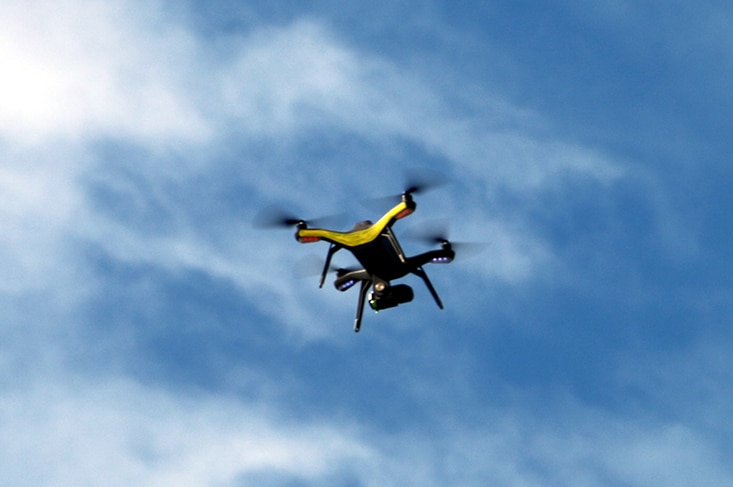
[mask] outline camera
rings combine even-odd
[[[411,287],[405,284],[400,284],[392,286],[383,282],[379,282],[374,285],[374,291],[370,294],[369,305],[376,311],[378,311],[394,307],[412,301],[415,296]]]

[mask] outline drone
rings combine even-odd
[[[363,313],[368,298],[369,305],[376,313],[412,301],[414,297],[413,289],[408,284],[393,284],[393,282],[410,274],[415,275],[423,281],[438,307],[443,310],[443,303],[424,269],[425,264],[448,264],[455,258],[455,252],[450,241],[442,235],[434,236],[429,239],[440,248],[412,256],[407,256],[400,245],[392,229],[396,222],[412,214],[417,206],[412,196],[425,188],[419,185],[410,185],[399,197],[400,201],[375,222],[368,220],[357,223],[351,230],[344,232],[309,227],[306,220],[284,215],[273,217],[266,222],[255,222],[259,226],[296,226],[295,239],[302,244],[324,241],[330,243],[320,277],[319,287],[323,288],[328,272],[336,270],[334,285],[338,291],[344,292],[359,284],[359,293],[353,331],[360,332]],[[349,250],[360,264],[361,268],[332,268],[331,263],[333,257],[339,250]]]

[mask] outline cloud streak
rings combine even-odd
[[[250,259],[242,243],[231,243],[227,250],[215,242],[222,234],[196,235],[201,224],[170,191],[194,193],[203,173],[232,171],[216,161],[223,155],[216,146],[235,134],[252,144],[279,139],[289,159],[315,130],[354,132],[378,145],[380,140],[412,140],[445,160],[446,168],[470,169],[480,185],[473,201],[449,201],[446,207],[477,207],[495,187],[507,186],[513,190],[535,190],[555,180],[561,173],[584,173],[602,180],[615,180],[620,170],[584,149],[543,142],[518,133],[498,134],[491,125],[463,120],[427,84],[386,61],[345,48],[314,21],[300,21],[284,27],[262,28],[227,43],[229,55],[206,59],[203,53],[217,49],[177,24],[164,24],[162,12],[143,9],[141,14],[132,4],[92,7],[87,4],[70,2],[65,17],[53,19],[46,3],[37,5],[38,23],[25,24],[17,8],[10,17],[10,50],[27,45],[6,60],[27,58],[29,67],[20,65],[16,87],[24,86],[24,92],[6,92],[6,103],[24,103],[39,96],[58,98],[69,106],[42,103],[43,113],[30,114],[28,123],[4,124],[6,136],[29,140],[61,136],[73,142],[56,153],[60,159],[78,161],[59,168],[42,146],[18,149],[18,159],[34,158],[38,167],[56,166],[52,173],[35,180],[17,181],[25,170],[10,165],[3,178],[16,191],[41,191],[50,176],[67,203],[25,209],[22,196],[15,195],[16,214],[49,211],[38,218],[65,219],[66,226],[41,237],[46,244],[69,234],[91,240],[121,259],[159,264],[167,268],[197,269],[239,283],[248,293],[262,285],[282,290],[283,280],[261,282],[269,270]],[[273,198],[307,199],[312,188],[325,179],[334,187],[342,184],[337,172],[353,173],[339,164],[340,172],[329,162],[293,175],[294,166],[308,162],[296,159],[289,163],[252,160],[245,147],[243,156],[250,177]],[[134,175],[125,190],[127,212],[151,204],[139,194],[157,186],[156,201],[164,206],[169,232],[154,237],[101,211],[84,183],[91,176],[102,192],[116,192],[126,173]],[[527,229],[513,229],[503,221],[493,223],[492,238],[499,243],[501,269],[486,268],[490,273],[507,280],[527,278],[548,252],[538,243],[519,236]],[[87,145],[101,138],[130,141],[143,147],[141,161],[121,160]],[[175,139],[178,153],[186,147],[202,158],[168,157],[169,163],[146,163],[155,155],[164,155]],[[26,82],[35,76],[32,65],[49,67],[42,86]],[[378,177],[390,172],[389,163],[376,160],[371,172]],[[288,255],[283,249],[261,261],[278,262]],[[91,18],[93,29],[81,29],[78,24]],[[366,177],[366,182],[381,186],[377,177]],[[485,164],[495,166],[486,179]],[[248,232],[237,223],[241,236]],[[549,163],[539,161],[549,153]],[[488,217],[480,212],[473,219]]]
[[[218,397],[212,398],[172,396],[125,381],[115,380],[73,386],[69,383],[46,384],[20,389],[4,397],[0,411],[5,433],[0,445],[3,481],[19,486],[42,485],[52,486],[73,484],[162,486],[174,484],[184,486],[235,485],[253,475],[275,476],[312,481],[339,474],[339,470],[372,454],[370,450],[337,425],[291,425],[275,412]]]
[[[718,398],[711,422],[702,425],[692,404],[673,419],[656,410],[635,415],[631,408],[593,407],[552,383],[535,396],[527,385],[504,377],[478,378],[477,369],[501,377],[485,356],[507,344],[492,334],[496,315],[513,315],[500,325],[531,336],[552,359],[580,344],[559,343],[582,327],[573,321],[563,335],[543,313],[541,292],[570,287],[585,306],[651,299],[642,279],[610,301],[591,300],[617,283],[609,267],[642,272],[619,251],[606,260],[607,236],[619,222],[618,197],[653,187],[659,180],[598,147],[556,135],[542,115],[456,81],[451,94],[430,74],[350,44],[323,20],[311,17],[280,23],[261,22],[242,32],[207,37],[191,25],[187,12],[174,12],[169,4],[126,1],[97,3],[5,2],[0,7],[0,68],[10,74],[0,81],[0,288],[5,320],[1,325],[0,478],[12,485],[210,485],[287,484],[429,485],[495,483],[518,485],[658,485],[726,484],[732,475],[719,452],[726,439],[708,432],[723,425],[725,406]],[[306,217],[328,213],[359,198],[400,191],[397,169],[416,166],[445,172],[455,183],[442,194],[421,196],[416,220],[424,215],[460,215],[452,234],[459,240],[489,241],[485,254],[435,281],[457,304],[439,317],[460,321],[445,324],[465,334],[459,347],[418,307],[373,319],[409,344],[389,344],[377,333],[347,342],[354,296],[322,291],[293,279],[290,268],[309,249],[297,246],[288,233],[254,232],[249,223],[257,210],[274,201],[298,204]],[[721,349],[712,348],[720,362],[705,362],[707,348],[662,350],[668,366],[619,366],[618,354],[645,351],[644,337],[600,329],[620,325],[616,314],[593,329],[601,341],[639,340],[618,350],[593,349],[603,357],[613,356],[609,394],[631,385],[663,384],[653,405],[676,397],[677,358],[702,376],[729,363]],[[409,411],[389,417],[375,406],[374,417],[349,416],[356,403]],[[204,387],[194,380],[195,355],[218,380]],[[576,229],[578,206],[593,218],[609,217],[596,227]],[[664,229],[664,205],[655,199],[649,220]],[[336,393],[320,381],[356,372]],[[709,395],[728,376],[722,372],[701,389]],[[499,311],[489,301],[505,297],[507,288],[516,296]],[[602,314],[554,312],[577,322]],[[373,402],[371,394],[391,387],[396,397]],[[220,300],[196,301],[212,287]],[[681,392],[700,391],[689,376]],[[501,393],[482,397],[492,380]],[[184,384],[164,374],[173,367]],[[539,373],[526,382],[539,383],[548,376]],[[354,220],[372,216],[351,209]],[[433,343],[430,356],[416,355]]]
[[[432,431],[392,433],[356,426],[353,421],[295,421],[271,404],[248,404],[221,396],[172,394],[120,379],[101,382],[87,378],[72,387],[68,375],[55,385],[36,384],[16,389],[0,401],[0,415],[6,432],[0,445],[3,479],[20,487],[40,484],[52,486],[74,484],[166,486],[238,485],[253,482],[299,481],[309,485],[356,481],[364,485],[445,485],[445,481],[466,484],[506,481],[514,485],[583,486],[628,485],[653,486],[661,479],[673,487],[686,486],[703,480],[710,485],[724,485],[733,475],[716,454],[717,446],[682,424],[651,424],[614,416],[566,401],[552,423],[527,411],[486,410],[481,423],[473,426],[437,422]]]

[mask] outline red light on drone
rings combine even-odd
[[[316,242],[320,240],[320,237],[314,236],[299,236],[298,238],[299,242],[304,243],[309,243]]]
[[[394,217],[397,219],[401,219],[408,216],[414,212],[414,209],[410,208],[406,208],[401,211]]]

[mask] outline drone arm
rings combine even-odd
[[[367,292],[370,286],[371,281],[366,280],[362,280],[360,290],[359,297],[354,325],[354,331],[358,333],[360,330],[362,318],[363,311],[365,304]]]
[[[340,232],[323,229],[311,228],[301,226],[296,230],[295,238],[302,243],[309,243],[324,240],[345,247],[354,247],[369,243],[378,237],[385,228],[391,225],[396,221],[409,215],[415,210],[417,204],[411,201],[402,201],[390,210],[375,223],[367,228],[361,230],[346,232]]]
[[[412,273],[416,275],[422,279],[430,292],[439,308],[443,310],[443,305],[440,298],[428,277],[426,272],[424,271],[422,267],[417,267]]]
[[[430,251],[408,258],[408,263],[415,267],[419,268],[424,265],[430,263],[446,264],[452,262],[455,256],[455,252],[450,248],[445,249],[439,249]]]

